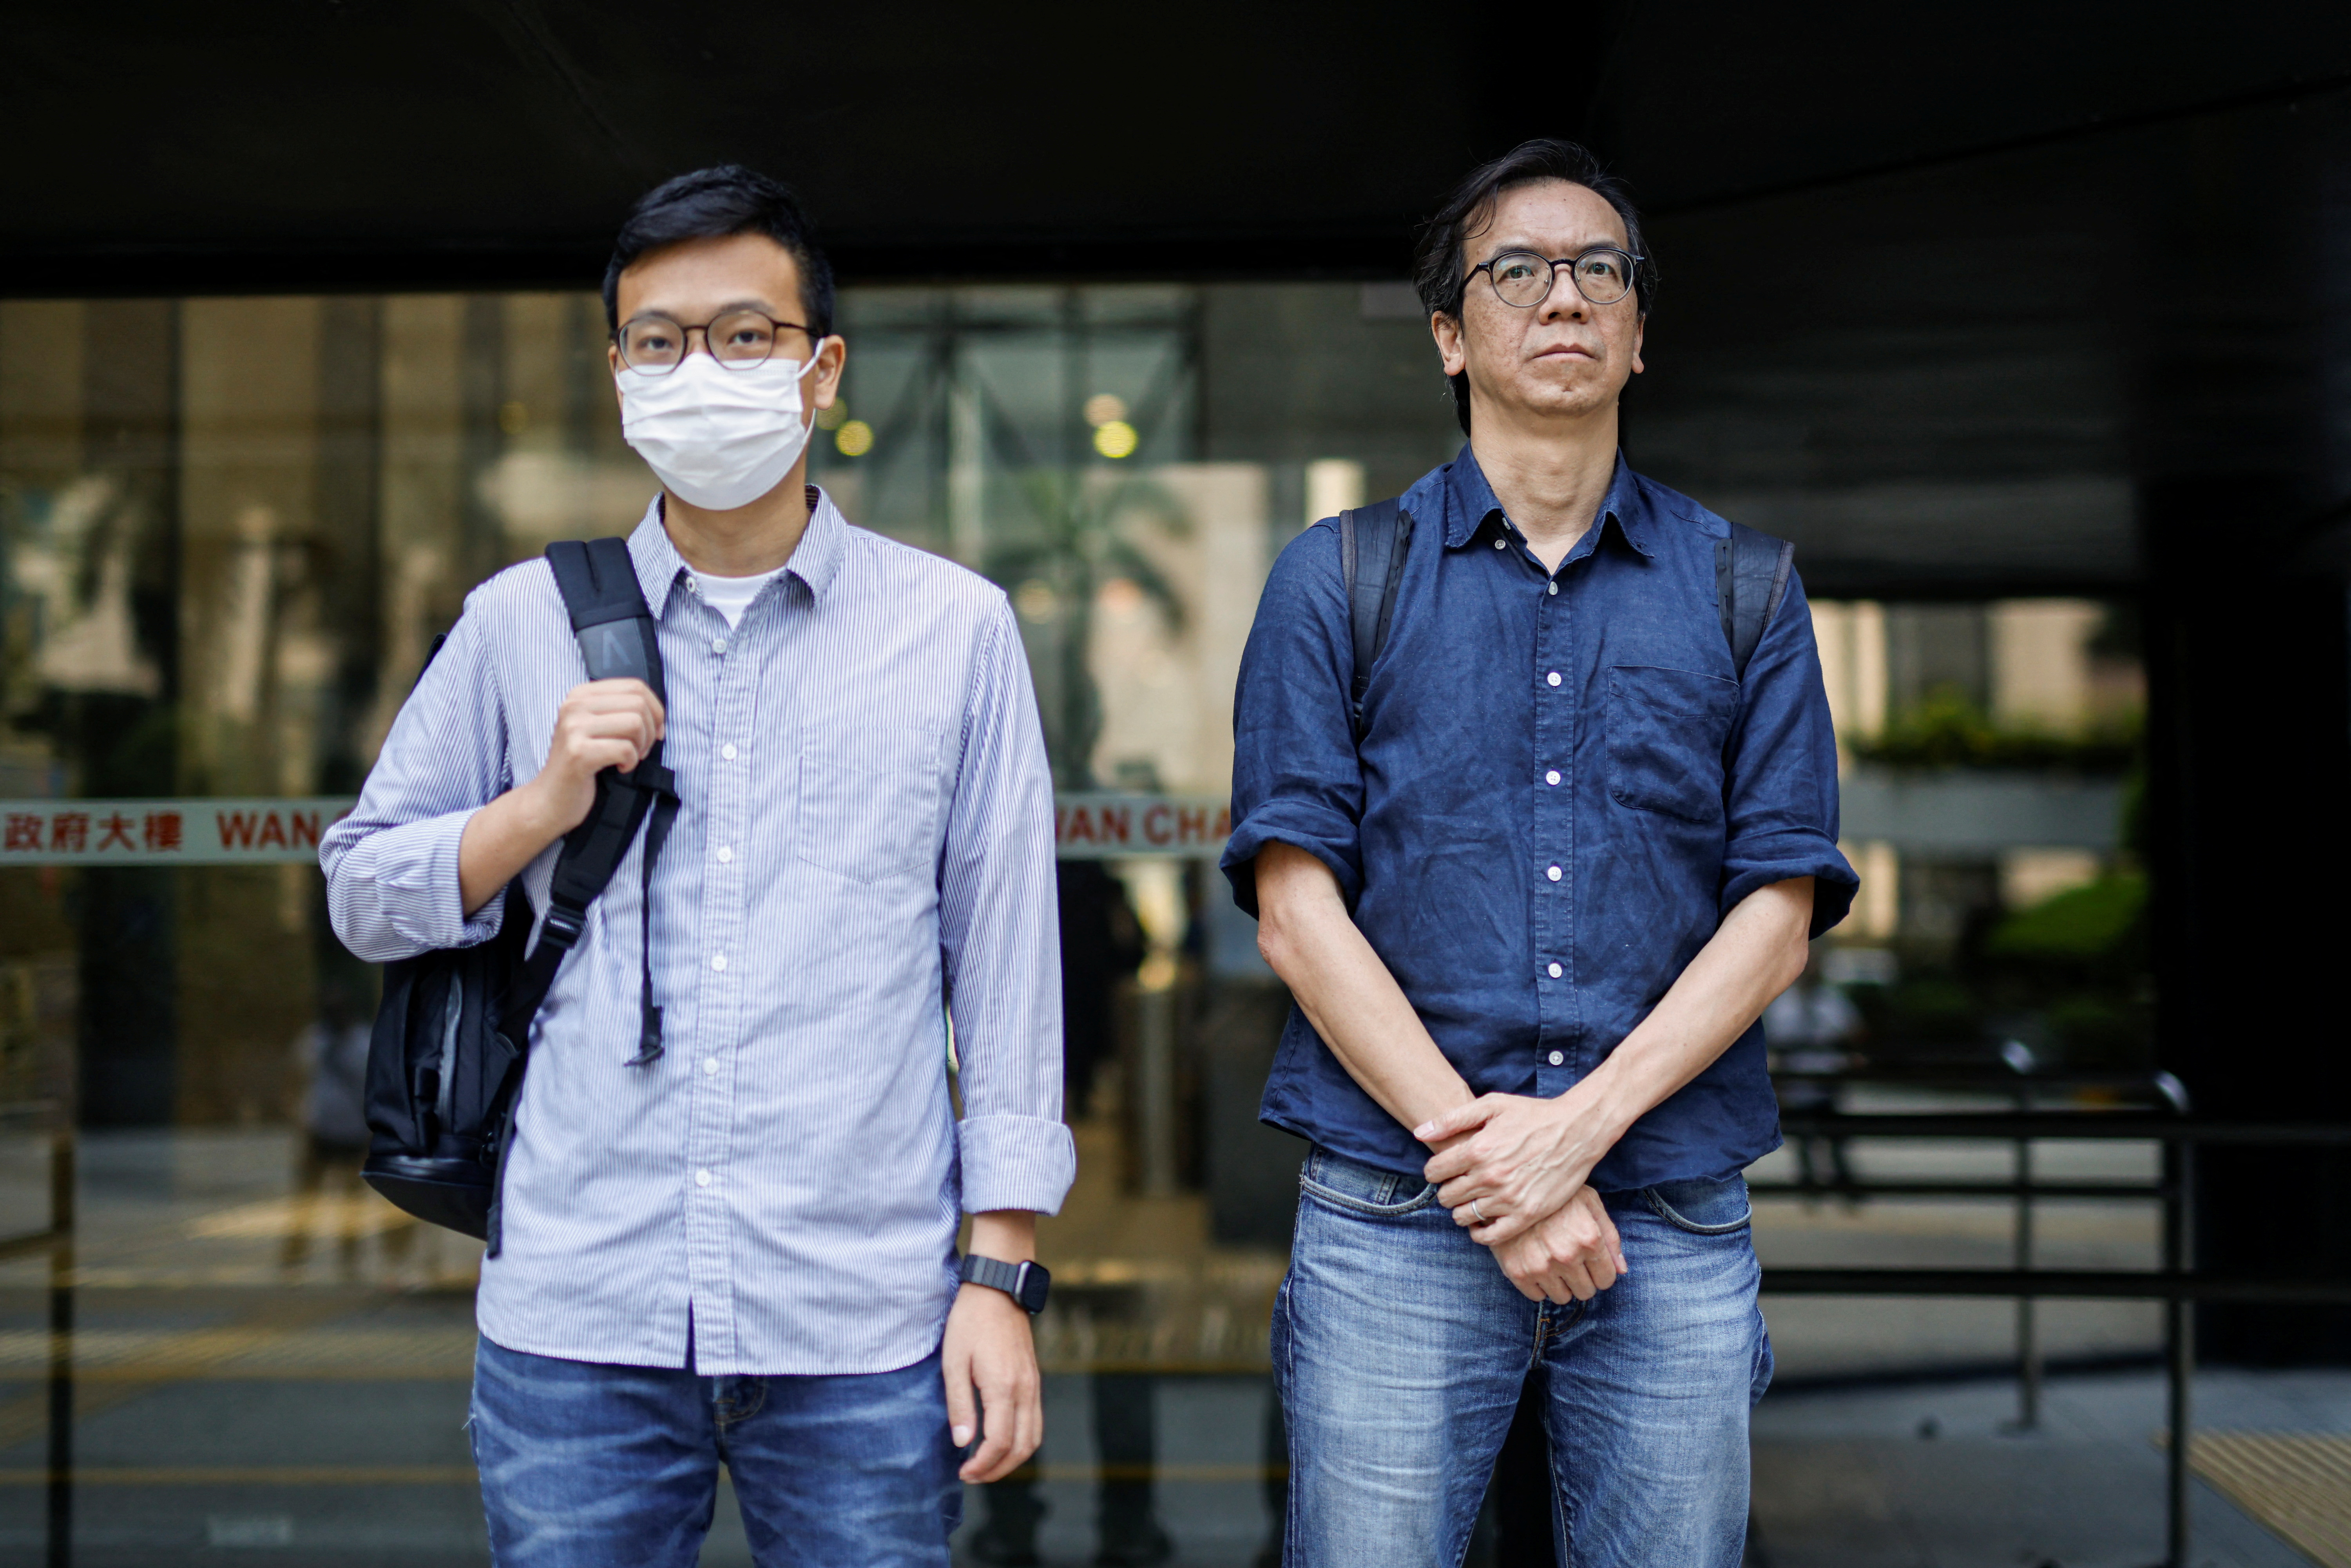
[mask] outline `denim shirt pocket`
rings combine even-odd
[[[1654,1212],[1678,1228],[1698,1235],[1728,1235],[1747,1228],[1751,1221],[1751,1203],[1744,1177],[1735,1176],[1722,1181],[1691,1179],[1657,1184],[1643,1190],[1643,1197]]]
[[[927,872],[936,861],[944,797],[940,732],[924,725],[860,727],[804,735],[800,750],[794,849],[799,859],[852,880],[881,879]]]
[[[1737,704],[1738,684],[1721,676],[1663,666],[1615,665],[1610,669],[1606,725],[1610,794],[1620,805],[1702,824],[1719,821],[1723,814],[1723,747]]]

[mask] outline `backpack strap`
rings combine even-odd
[[[1364,705],[1372,669],[1389,635],[1404,561],[1414,527],[1410,514],[1401,510],[1399,498],[1390,498],[1364,507],[1343,510],[1339,517],[1343,580],[1350,605],[1353,658],[1350,706],[1351,724],[1359,745],[1364,729]]]
[[[650,815],[642,874],[645,891],[641,952],[641,1033],[632,1065],[651,1062],[662,1055],[662,1011],[653,1002],[650,957],[650,888],[653,869],[678,808],[674,775],[663,763],[663,743],[657,739],[638,766],[626,774],[608,768],[596,779],[596,798],[587,817],[565,837],[551,881],[549,904],[539,935],[501,1020],[524,1036],[564,956],[583,934],[587,907],[601,894]],[[656,630],[624,538],[612,537],[586,541],[555,541],[546,548],[590,679],[642,679],[665,705],[666,694]],[[519,1049],[526,1040],[509,1035]]]
[[[597,776],[594,800],[586,817],[561,841],[538,941],[516,967],[499,1004],[497,1035],[512,1057],[486,1143],[492,1167],[486,1227],[486,1255],[498,1256],[503,1242],[503,1176],[535,1018],[566,956],[583,935],[588,908],[606,887],[649,816],[643,871],[640,1040],[630,1066],[653,1062],[662,1055],[662,1011],[653,1000],[650,890],[653,870],[679,805],[673,774],[663,762],[663,741],[657,740],[635,768],[624,774],[609,767]],[[655,625],[624,538],[554,541],[545,549],[590,679],[642,679],[665,706],[666,690]],[[506,927],[527,929],[529,906],[517,886],[509,887]]]
[[[1729,536],[1714,546],[1720,624],[1731,653],[1737,677],[1742,681],[1748,664],[1784,597],[1792,567],[1793,544],[1734,522]]]

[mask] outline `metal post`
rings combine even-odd
[[[2168,1445],[2167,1450],[2167,1552],[2164,1568],[2188,1568],[2192,1541],[2190,1498],[2191,1392],[2195,1368],[2194,1303],[2182,1293],[2166,1303]],[[2166,1268],[2175,1275],[2185,1275],[2193,1268],[2193,1145],[2184,1138],[2166,1143],[2167,1201]]]
[[[2016,1302],[2016,1338],[2018,1363],[2019,1408],[2011,1431],[2031,1432],[2038,1428],[2043,1369],[2037,1341],[2034,1297],[2020,1296]],[[2014,1233],[2014,1266],[2021,1273],[2032,1268],[2033,1231],[2033,1200],[2030,1188],[2033,1178],[2032,1141],[2022,1138],[2016,1140],[2014,1165],[2018,1187]]]
[[[70,1568],[72,1556],[73,1322],[73,1289],[76,1167],[73,1127],[69,1120],[54,1131],[50,1163],[52,1237],[50,1255],[46,1537],[47,1568]]]

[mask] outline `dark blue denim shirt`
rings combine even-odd
[[[1840,852],[1834,742],[1806,600],[1795,580],[1739,681],[1719,621],[1713,548],[1729,525],[1694,502],[1618,465],[1599,520],[1548,577],[1465,448],[1402,497],[1416,521],[1386,645],[1371,673],[1360,749],[1348,721],[1353,643],[1335,519],[1316,524],[1286,547],[1270,574],[1243,658],[1236,701],[1235,829],[1222,862],[1241,907],[1255,915],[1254,856],[1270,841],[1298,845],[1331,867],[1362,928],[1445,1053],[1475,1091],[1557,1096],[1591,1071],[1645,1017],[1741,899],[1784,878],[1814,877],[1813,934],[1844,916],[1858,880]],[[1604,1192],[1736,1173],[1781,1142],[1760,1024],[1627,1133],[1591,1178]],[[1430,1152],[1367,1096],[1293,1007],[1262,1102],[1264,1121],[1380,1168],[1416,1176]]]

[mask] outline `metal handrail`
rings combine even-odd
[[[1782,1131],[1791,1135],[1938,1139],[2002,1138],[2120,1140],[2197,1145],[2351,1145],[2351,1124],[2207,1122],[2118,1111],[2036,1111],[2031,1112],[1881,1113],[1782,1115]]]
[[[2157,1199],[2168,1196],[2168,1190],[2161,1182],[2099,1181],[2069,1182],[1860,1180],[1831,1182],[1748,1181],[1750,1193],[1776,1197],[2044,1197],[2068,1199],[2127,1198]]]
[[[0,1260],[48,1250],[57,1240],[60,1234],[53,1228],[21,1233],[0,1239]]]
[[[1878,1268],[1805,1268],[1762,1269],[1761,1291],[1768,1294],[2019,1297],[2317,1305],[2351,1304],[2351,1281],[2311,1281],[2280,1277],[2179,1274],[2150,1270]]]
[[[1945,1140],[1991,1138],[2015,1142],[2020,1155],[2019,1176],[2007,1183],[1922,1182],[1751,1185],[1750,1191],[1787,1195],[2008,1197],[2019,1201],[2018,1267],[2008,1270],[1766,1268],[1760,1288],[1765,1294],[2003,1297],[2020,1301],[2020,1373],[2026,1391],[2026,1426],[2031,1424],[2039,1363],[2029,1343],[2029,1302],[2041,1297],[2155,1300],[2166,1304],[2167,1448],[2167,1551],[2163,1568],[2187,1568],[2192,1543],[2190,1511],[2190,1390],[2194,1369],[2192,1311],[2197,1301],[2287,1305],[2351,1305],[2351,1281],[2198,1274],[2193,1268],[2193,1155],[2199,1145],[2351,1147],[2351,1124],[2218,1122],[2121,1111],[1784,1114],[1782,1129],[1789,1135]],[[2165,1211],[2164,1267],[2158,1270],[2060,1270],[2026,1268],[2032,1199],[2055,1196],[2158,1198]],[[2159,1142],[2164,1147],[2164,1176],[2153,1184],[2039,1183],[2032,1179],[2025,1156],[2035,1139]],[[2032,1082],[2022,1078],[1999,1086],[2013,1093]],[[2184,1113],[2186,1096],[2165,1095]]]

